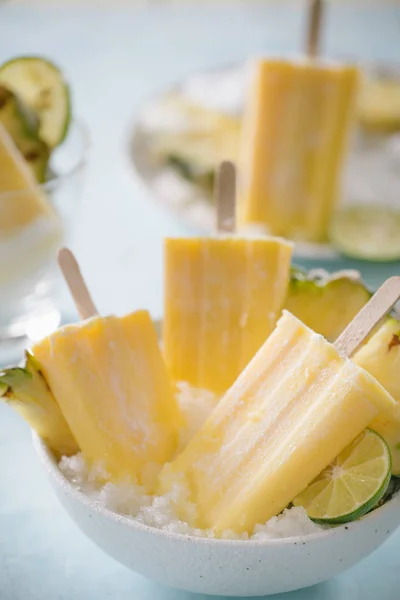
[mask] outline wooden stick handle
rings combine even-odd
[[[67,248],[61,248],[58,253],[58,263],[72,296],[81,319],[84,320],[98,315],[98,313],[85,282],[76,259],[72,252]]]
[[[323,0],[309,0],[306,46],[306,53],[311,58],[315,58],[319,53],[321,36],[323,13]]]
[[[236,226],[236,219],[235,215],[236,209],[236,167],[231,161],[223,161],[216,173],[215,188],[215,199],[217,215],[217,231],[224,233],[234,233]]]
[[[388,279],[378,290],[370,300],[361,310],[353,320],[337,339],[334,344],[339,352],[349,357],[353,355],[373,329],[392,308],[400,297],[400,276],[395,276]]]

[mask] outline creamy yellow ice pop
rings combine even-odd
[[[166,239],[165,244],[165,296],[163,333],[164,355],[173,380],[189,382],[193,386],[221,393],[227,390],[263,343],[273,329],[282,309],[287,292],[292,249],[291,244],[281,239],[269,238],[249,239],[232,236],[184,239]]]
[[[316,334],[290,313],[285,312],[279,321],[277,327],[216,407],[204,425],[177,458],[162,470],[161,487],[164,492],[179,485],[190,504],[177,498],[177,509],[181,517],[202,528],[212,527],[218,533],[228,530],[251,532],[257,523],[263,523],[283,510],[380,412],[392,408],[394,400],[374,378],[347,358],[321,336]],[[352,352],[366,335],[369,326],[354,320],[356,327],[348,328],[336,342],[338,347]],[[365,314],[373,314],[371,300]],[[400,286],[397,280],[395,294],[400,295]]]
[[[225,160],[218,170],[216,180],[217,236],[185,239],[166,239],[164,247],[165,265],[165,287],[163,337],[164,355],[174,382],[184,381],[198,388],[206,389],[220,395],[228,389],[274,328],[286,297],[289,280],[292,245],[283,239],[262,237],[258,238],[246,238],[235,235],[236,181],[235,165]]]
[[[36,280],[43,278],[43,270],[48,269],[52,259],[62,239],[63,231],[61,220],[43,191],[38,185],[32,172],[4,126],[0,122],[0,252],[2,259],[0,263],[0,294],[4,302],[12,303],[15,297],[19,303],[21,296],[21,288],[28,278],[34,286]]]
[[[136,479],[150,491],[160,466],[171,458],[177,446],[180,421],[180,413],[172,391],[166,368],[159,348],[157,335],[148,312],[143,310],[121,317],[104,317],[94,316],[78,324],[67,325],[34,346],[32,351],[55,398],[82,452],[89,463],[101,465],[111,481]],[[88,296],[73,294],[81,314],[95,313],[95,308]],[[70,279],[73,283],[79,275],[77,271]]]
[[[239,220],[242,225],[261,225],[274,235],[281,235],[290,239],[318,242],[325,239],[331,214],[340,192],[340,179],[353,117],[358,79],[357,69],[350,65],[344,65],[307,58],[297,60],[263,59],[255,62],[244,115],[239,153]]]
[[[11,234],[41,217],[50,218],[55,216],[52,208],[34,178],[32,173],[5,127],[0,122],[0,192],[3,196],[0,205],[0,235],[5,236]],[[4,196],[9,193],[9,200]]]

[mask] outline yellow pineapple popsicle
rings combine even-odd
[[[213,238],[167,239],[165,243],[165,297],[163,343],[166,362],[174,381],[187,381],[193,386],[221,393],[226,391],[272,331],[279,316],[287,293],[292,247],[290,243],[276,238],[249,239],[232,236],[222,236]]]
[[[376,380],[365,371],[341,356],[334,347],[285,310],[275,330],[220,402],[204,425],[177,458],[163,469],[161,476],[161,488],[166,492],[176,483],[189,492],[189,499],[196,507],[195,525],[204,528],[213,527],[218,535],[225,530],[246,531],[251,532],[257,523],[263,523],[283,510],[373,419],[377,414],[393,405],[393,399]],[[177,509],[182,518],[191,520],[185,504],[178,501]]]
[[[63,235],[62,224],[42,190],[37,184],[32,172],[10,136],[0,122],[0,256],[8,258],[0,261],[0,295],[10,303],[13,303],[14,296],[19,299],[28,278],[34,282],[36,278],[42,277],[43,270],[49,266]]]
[[[11,192],[9,200],[2,198],[0,205],[0,235],[3,236],[12,233],[16,230],[29,224],[39,217],[54,217],[54,212],[36,182],[32,173],[12,139],[2,124],[0,122],[0,194]]]
[[[177,445],[180,420],[178,408],[172,393],[169,379],[159,348],[156,332],[147,311],[139,311],[123,317],[95,317],[76,325],[68,325],[34,346],[33,352],[72,432],[86,459],[91,463],[100,463],[109,474],[112,481],[136,478],[150,490],[153,478],[161,464],[172,457]]]
[[[339,193],[340,177],[353,116],[358,78],[356,67],[305,59],[293,60],[258,60],[253,66],[254,70],[243,122],[239,156],[240,189],[239,193],[240,205],[239,218],[242,225],[256,224],[265,226],[270,233],[294,239],[319,242],[325,239],[331,214]]]

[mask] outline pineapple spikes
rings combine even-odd
[[[40,370],[40,366],[32,354],[26,351],[24,368],[17,367],[0,371],[0,397],[21,414],[28,423],[57,455],[71,455],[77,453],[79,449],[55,399]]]

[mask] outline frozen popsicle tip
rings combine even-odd
[[[148,312],[143,310],[121,317],[113,316],[102,317],[98,314],[74,256],[68,249],[62,249],[59,254],[59,263],[83,321],[77,324],[68,325],[35,345],[33,353],[50,388],[86,460],[92,466],[100,463],[113,481],[136,481],[150,491],[154,485],[161,465],[172,457],[178,446],[181,416],[159,347],[157,334]]]
[[[288,69],[295,67],[299,69],[309,69],[314,66],[339,72],[346,66],[355,66],[344,62],[337,58],[326,56],[311,57],[303,52],[299,52],[288,55],[269,55],[267,59],[263,53],[248,60],[246,65],[247,71],[247,75],[249,82],[254,77],[261,66],[266,63],[275,67],[286,65]],[[279,82],[279,76],[271,76],[271,85],[274,81]]]
[[[238,226],[236,230],[236,236],[243,239],[254,240],[263,240],[268,239],[277,241],[292,248],[292,253],[295,247],[295,242],[286,238],[282,236],[277,235],[273,235],[266,226],[260,223],[252,223]],[[218,236],[221,237],[222,233]]]
[[[248,223],[246,224],[239,224],[238,228],[238,232],[242,237],[255,238],[264,237],[270,235],[270,231],[267,225],[262,223]]]

